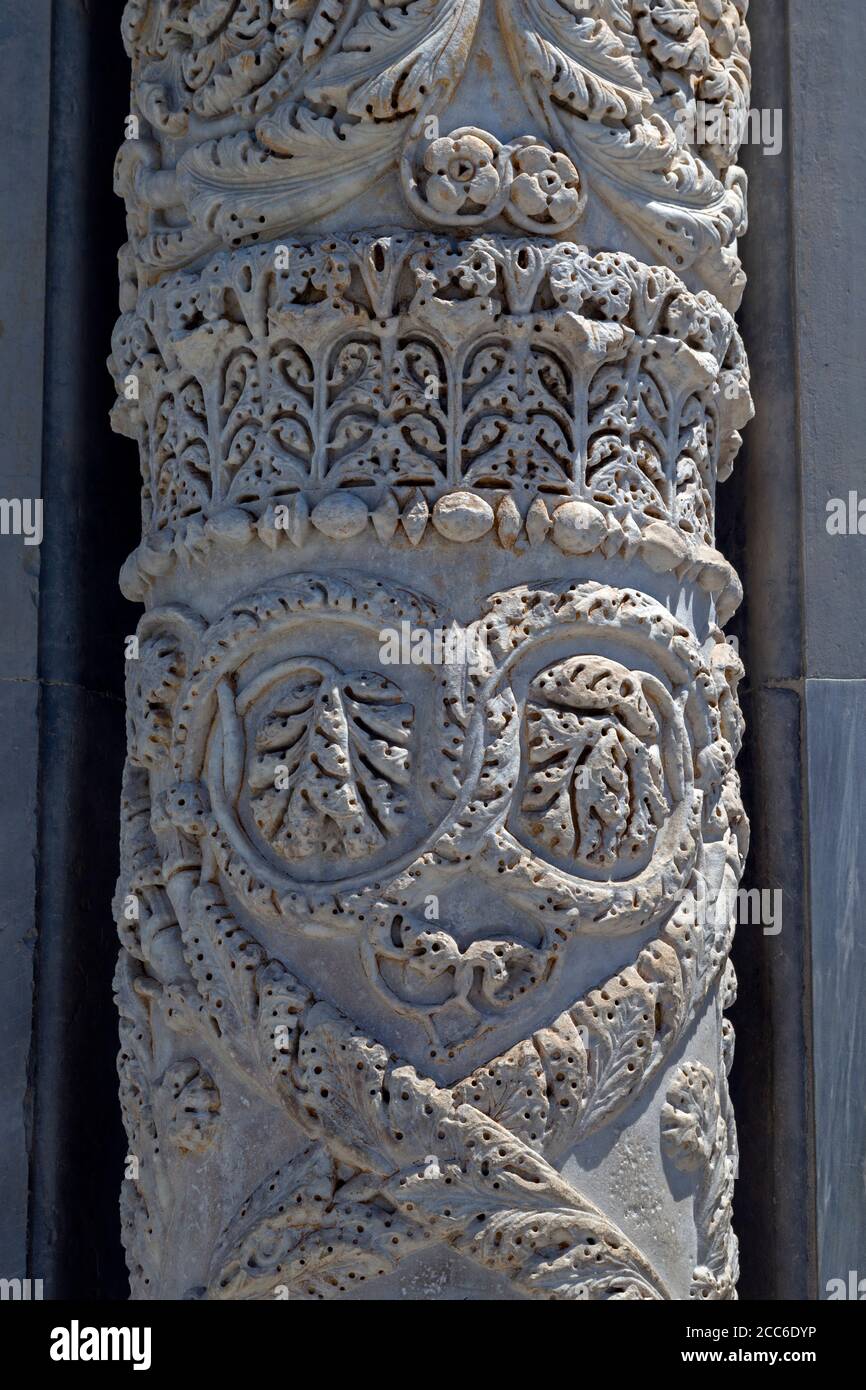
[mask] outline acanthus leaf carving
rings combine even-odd
[[[745,177],[734,163],[748,112],[750,42],[745,21],[747,0],[730,0],[709,11],[694,0],[661,7],[653,0],[593,0],[591,7],[568,0],[498,0],[496,11],[515,79],[539,125],[509,146],[477,125],[423,136],[427,119],[442,115],[473,57],[481,0],[356,1],[326,5],[300,0],[289,13],[266,4],[221,6],[208,18],[155,0],[129,12],[125,36],[135,64],[137,102],[154,138],[128,141],[118,160],[117,185],[128,199],[134,251],[146,276],[191,261],[214,248],[292,231],[336,212],[398,169],[410,212],[423,221],[472,224],[505,215],[528,232],[563,232],[582,216],[588,194],[605,200],[664,262],[682,270],[698,265],[705,282],[723,301],[737,303],[742,285],[735,241],[745,228]],[[465,205],[471,187],[476,199],[468,218]]]
[[[635,32],[632,14],[584,13],[565,0],[496,0],[514,71],[527,84],[529,97],[555,146],[573,157],[598,192],[625,221],[633,223],[653,250],[678,269],[700,263],[706,284],[724,301],[738,303],[744,281],[733,247],[745,228],[745,177],[739,169],[713,168],[676,137],[673,111],[659,111],[656,97],[659,87],[641,54],[641,43],[649,43],[652,59],[682,69],[682,59],[653,43],[660,12],[641,3],[635,6],[641,19]],[[692,31],[706,39],[696,3],[679,9]],[[742,6],[736,20],[735,51],[749,54]],[[683,104],[696,96],[690,88]],[[747,57],[742,62],[748,82]]]
[[[647,841],[653,838],[670,809],[664,796],[662,763],[657,744],[641,740],[658,736],[659,726],[648,702],[628,672],[609,663],[579,659],[541,673],[531,685],[526,711],[530,773],[522,808],[535,834],[553,851],[589,864],[611,865],[618,859],[642,854]]]

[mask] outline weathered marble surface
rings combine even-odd
[[[733,1298],[738,1266],[729,1213],[737,1150],[728,1100],[731,906],[748,840],[737,780],[739,658],[721,632],[742,591],[715,542],[715,487],[729,472],[751,409],[743,350],[732,317],[742,286],[735,249],[745,210],[735,148],[680,146],[676,113],[697,101],[748,106],[746,0],[688,0],[663,10],[648,0],[273,4],[131,2],[124,17],[139,128],[117,160],[131,238],[121,255],[122,311],[112,350],[117,427],[140,441],[143,541],[124,569],[124,592],[147,605],[128,668],[128,753],[118,894],[121,1091],[133,1160],[122,1194],[134,1297],[350,1297]],[[383,659],[387,631],[442,632],[455,622],[477,642],[474,665]]]

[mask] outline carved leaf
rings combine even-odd
[[[172,1065],[165,1073],[160,1084],[157,1101],[161,1114],[160,1129],[181,1154],[204,1153],[213,1141],[217,1120],[221,1106],[220,1092],[209,1072],[196,1059],[186,1059]]]
[[[388,1210],[375,1207],[346,1205],[339,1210],[339,1224],[308,1232],[293,1252],[280,1283],[286,1287],[286,1297],[308,1300],[329,1299],[351,1291],[368,1279],[375,1279],[392,1271],[403,1258],[428,1242],[416,1226]]]
[[[555,853],[591,866],[612,867],[619,859],[636,859],[651,845],[668,812],[660,754],[655,742],[659,728],[636,679],[618,667],[596,660],[580,660],[553,667],[534,680],[530,693],[549,702],[544,708],[534,700],[527,704],[529,774],[522,805],[531,833]]]
[[[679,1168],[699,1173],[695,1204],[695,1218],[698,1231],[698,1264],[692,1274],[691,1298],[705,1300],[729,1300],[736,1297],[735,1287],[738,1274],[737,1241],[732,1229],[732,1200],[736,1166],[735,1134],[722,1112],[721,1097],[714,1073],[702,1063],[686,1062],[678,1069],[661,1115],[662,1141]]]
[[[214,1251],[213,1264],[214,1272],[209,1288],[210,1297],[264,1296],[281,1275],[278,1266],[301,1239],[300,1232],[306,1226],[316,1226],[331,1202],[336,1185],[336,1163],[324,1146],[318,1143],[306,1149],[267,1177],[247,1199],[220,1237]]]
[[[267,964],[267,956],[259,944],[242,928],[226,906],[218,889],[211,885],[204,885],[194,890],[190,902],[189,916],[184,929],[184,952],[198,991],[202,1014],[232,1063],[262,1087],[265,1078],[258,1073],[259,1053],[256,1031],[258,1004],[257,973]]]
[[[196,53],[191,60],[184,63],[184,75],[188,86],[194,90],[193,107],[202,117],[214,117],[230,111],[276,73],[280,62],[280,54],[274,42],[266,42],[257,47],[254,56],[247,50],[232,53],[222,41]]]
[[[303,57],[306,62],[320,57],[334,36],[347,11],[349,0],[316,0],[315,9],[308,22],[303,49]],[[310,0],[303,0],[305,10],[308,6]]]
[[[410,0],[409,4],[392,1],[374,10],[368,8],[344,38],[340,52],[328,58],[304,91],[309,102],[333,106],[363,120],[387,120],[419,110],[425,98],[441,87],[447,91],[462,74],[478,18],[480,0]]]
[[[324,1299],[348,1292],[366,1280],[387,1274],[406,1255],[430,1239],[415,1226],[390,1208],[340,1198],[338,1165],[325,1147],[318,1143],[295,1156],[288,1164],[272,1173],[247,1199],[218,1242],[212,1264],[214,1272],[206,1292],[207,1298],[240,1300],[276,1297],[293,1300]]]
[[[695,1064],[679,1070],[676,1085],[669,1093],[662,1117],[662,1137],[667,1148],[676,1158],[678,1166],[686,1170],[696,1170],[706,1165],[710,1159],[716,1139],[716,1130],[720,1112],[714,1079],[708,1068]]]
[[[475,28],[480,0],[413,0],[408,5],[389,2],[372,8],[368,2],[355,23],[342,33],[337,53],[328,46],[304,89],[302,102],[284,99],[257,121],[254,134],[244,131],[190,147],[178,162],[177,177],[192,218],[203,228],[236,246],[247,235],[261,236],[265,230],[291,231],[337,209],[377,180],[395,162],[411,116],[427,99],[440,105],[463,71]],[[321,10],[313,17],[324,23],[327,11]],[[324,39],[326,30],[319,25],[315,33]]]
[[[205,509],[212,493],[211,466],[207,412],[202,391],[198,382],[189,379],[156,403],[151,434],[153,455],[151,487],[157,515],[176,513],[182,517]]]
[[[499,15],[516,70],[530,75],[532,80],[543,84],[550,99],[574,113],[595,119],[635,117],[651,104],[651,98],[632,55],[608,23],[586,15],[578,0],[498,0]]]
[[[330,354],[328,377],[328,478],[330,482],[374,481],[444,483],[448,425],[447,399],[442,406],[427,395],[427,382],[446,383],[448,373],[440,353],[430,344],[418,338],[401,341],[396,351],[383,354],[381,345],[370,338],[357,336],[338,343]],[[378,408],[371,407],[378,397]]]
[[[232,441],[226,455],[228,483],[225,489],[226,500],[241,503],[259,499],[288,483],[302,483],[308,478],[314,451],[313,408],[312,403],[314,368],[309,356],[297,345],[288,342],[277,351],[263,380],[257,374],[252,385],[233,405],[223,436]]]
[[[528,84],[531,103],[545,118],[552,141],[591,175],[593,188],[669,263],[681,268],[701,259],[708,285],[725,303],[736,297],[743,281],[732,246],[745,225],[745,179],[737,169],[719,170],[719,178],[708,163],[680,144],[660,102],[653,105],[653,92],[661,89],[627,22],[615,22],[614,16],[587,18],[574,0],[499,0],[499,12],[512,65],[519,80]],[[730,77],[730,89],[742,103],[746,76]],[[731,150],[721,162],[730,162]]]
[[[259,145],[243,132],[188,149],[178,163],[178,179],[194,221],[229,244],[238,244],[247,234],[278,230],[291,231],[335,210],[381,176],[396,153],[402,137],[401,129],[385,123],[361,123],[338,128],[334,121],[304,108],[285,106],[258,123]],[[270,153],[270,149],[292,158],[286,159]]]
[[[305,1102],[307,1111],[322,1127],[327,1141],[344,1160],[369,1171],[386,1173],[395,1165],[388,1155],[391,1143],[384,1084],[389,1058],[383,1046],[371,1042],[346,1019],[327,1006],[318,1004],[309,1013],[299,1047],[300,1080],[306,1091]]]
[[[454,1093],[458,1103],[466,1103],[495,1120],[530,1146],[542,1149],[549,1108],[549,1103],[543,1065],[530,1039],[520,1043],[494,1066],[480,1069],[466,1082],[455,1088]]]
[[[256,757],[250,777],[256,823],[276,850],[292,862],[316,855],[359,859],[377,851],[388,837],[399,832],[407,805],[396,789],[408,786],[410,765],[408,746],[413,710],[394,683],[372,672],[342,676],[332,669],[302,672],[284,690],[278,704],[257,730]]]
[[[450,1234],[451,1243],[486,1266],[506,1274],[529,1296],[577,1299],[640,1297],[657,1299],[667,1297],[663,1283],[646,1259],[599,1210],[584,1198],[536,1153],[496,1122],[463,1105],[450,1119],[440,1120],[439,1136],[448,1156],[420,1171],[397,1174],[384,1189],[401,1210]]]
[[[638,1090],[644,1073],[650,1064],[652,1042],[655,1035],[655,1001],[651,990],[633,969],[629,969],[616,981],[611,981],[605,989],[594,991],[571,1010],[571,1018],[582,1032],[587,1052],[587,1073],[585,1099],[579,1117],[579,1132],[588,1134]]]

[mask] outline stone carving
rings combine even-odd
[[[258,830],[283,857],[294,862],[316,855],[354,859],[366,858],[399,830],[407,805],[396,793],[408,780],[410,760],[407,747],[413,712],[394,683],[372,672],[342,676],[325,660],[303,658],[280,668],[280,694],[269,697],[267,714],[259,721],[254,739],[255,757],[248,774],[252,810]],[[260,687],[245,696],[240,712],[248,710]]]
[[[735,241],[745,227],[744,176],[735,163],[750,79],[746,0],[588,0],[487,0],[505,45],[499,83],[517,83],[534,126],[511,148],[477,127],[438,131],[472,58],[483,0],[294,0],[233,0],[205,5],[189,0],[129,0],[122,22],[142,130],[121,150],[115,182],[128,201],[132,259],[145,281],[224,246],[286,234],[336,213],[387,176],[400,181],[409,211],[422,221],[476,223],[507,214],[526,230],[565,229],[582,214],[582,182],[643,238],[652,255],[675,267],[697,265],[714,294],[736,301],[742,286]],[[699,101],[708,109],[706,144],[688,145],[689,119]]]
[[[532,682],[526,712],[530,773],[522,808],[532,835],[554,853],[577,861],[587,869],[594,865],[610,867],[641,855],[648,844],[650,848],[669,811],[662,784],[663,774],[658,743],[659,721],[652,709],[650,689],[645,693],[624,667],[595,658],[576,658],[547,669]]]
[[[140,129],[117,161],[130,227],[110,368],[119,392],[113,420],[141,449],[143,539],[121,575],[125,593],[147,605],[127,660],[128,745],[118,893],[121,1101],[131,1149],[121,1208],[134,1297],[219,1299],[401,1297],[444,1276],[452,1296],[612,1300],[736,1297],[736,1243],[729,1215],[737,1155],[728,1099],[731,907],[749,839],[737,778],[739,657],[721,629],[742,596],[738,578],[715,546],[715,488],[730,472],[751,407],[747,365],[734,321],[744,187],[729,134],[690,146],[682,124],[699,101],[732,115],[748,105],[746,0],[400,0],[130,0],[123,18]],[[468,100],[488,70],[506,79],[524,114]],[[646,1156],[640,1220],[623,1182],[635,1152]],[[658,265],[620,247],[630,228]]]
[[[663,1137],[665,1145],[679,1167],[699,1173],[697,1195],[695,1200],[700,1262],[693,1274],[689,1298],[705,1300],[724,1300],[734,1298],[738,1271],[737,1240],[731,1228],[731,1206],[736,1167],[736,1139],[731,1116],[726,1114],[727,1096],[720,1095],[713,1072],[701,1063],[685,1063],[677,1072],[663,1112]]]
[[[654,255],[677,268],[697,262],[707,285],[724,301],[737,303],[743,280],[735,254],[736,239],[745,229],[745,175],[736,167],[737,139],[723,134],[716,143],[695,150],[678,138],[678,130],[688,129],[690,109],[698,101],[725,114],[725,121],[707,120],[708,128],[728,132],[748,109],[750,41],[744,18],[749,0],[676,0],[672,5],[651,0],[602,0],[588,8],[565,0],[498,0],[497,7],[513,67],[523,83],[531,106],[556,147],[573,156],[601,198],[626,221],[637,225]]]
[[[504,146],[493,134],[469,126],[428,141],[416,140],[408,145],[401,164],[402,185],[408,206],[422,222],[471,228],[503,218],[526,231],[546,233],[568,230],[579,219],[585,205],[579,173],[568,158],[528,135]]]
[[[378,850],[385,837],[364,838],[357,809],[346,805],[349,704],[382,739],[364,742],[366,762],[398,770],[407,797],[414,797],[405,745],[412,710],[393,684],[375,673],[343,677],[322,657],[276,659],[315,613],[320,645],[330,650],[346,623],[378,630],[386,617],[442,622],[430,601],[383,584],[294,574],[241,601],[203,632],[188,623],[187,681],[175,694],[171,747],[160,754],[165,785],[151,819],[162,863],[160,874],[180,925],[185,967],[170,981],[150,984],[174,1019],[200,1031],[226,1062],[290,1113],[304,1129],[363,1175],[371,1232],[385,1219],[380,1203],[413,1213],[406,1250],[442,1238],[516,1278],[522,1291],[571,1297],[668,1296],[637,1251],[575,1192],[560,1192],[555,1201],[590,1223],[583,1253],[537,1278],[533,1262],[517,1271],[482,1239],[464,1244],[445,1220],[433,1233],[419,1215],[440,1190],[411,1164],[455,1165],[477,1201],[479,1176],[449,1141],[444,1117],[470,1109],[473,1127],[495,1120],[500,1144],[517,1142],[546,1163],[621,1111],[664,1062],[724,965],[731,930],[726,908],[712,925],[695,922],[696,899],[722,899],[741,871],[744,834],[733,761],[741,732],[733,698],[739,663],[719,635],[709,665],[686,630],[646,596],[592,584],[496,594],[486,604],[487,661],[483,669],[457,668],[426,704],[432,726],[463,731],[436,748],[430,784],[441,802],[424,841],[359,877],[353,829],[363,854]],[[451,1058],[503,1020],[520,1041],[454,1088],[435,1087],[307,989],[240,924],[225,895],[226,888],[250,919],[292,936],[352,936],[371,983],[393,1014],[415,1016],[428,1027],[429,1061]],[[597,748],[602,791],[590,805],[591,837],[563,853],[525,822],[535,809],[540,705],[566,711],[564,730]],[[520,1007],[528,991],[548,989],[573,934],[628,935],[668,916],[677,900],[682,905],[630,966],[527,1039],[520,1039]],[[445,924],[431,930],[419,914],[426,895],[469,872],[479,874],[537,924],[533,941],[481,939],[461,946]],[[532,675],[524,717],[532,730],[524,748],[512,681],[554,629],[573,644],[587,631],[596,645],[628,641],[659,676],[600,657],[572,658]],[[337,853],[340,879],[312,883],[293,874],[331,824],[320,858]],[[213,1296],[260,1296],[281,1282],[275,1265],[269,1278],[219,1274]],[[255,797],[276,779],[261,753],[276,742],[276,757],[291,749],[286,786],[259,815]],[[255,845],[239,807],[246,799],[260,827],[286,824],[300,843]],[[615,1278],[607,1266],[589,1281],[583,1261],[597,1239],[616,1242]],[[382,1092],[373,1117],[353,1114],[374,1056]],[[298,1213],[282,1234],[289,1247],[311,1248]],[[325,777],[337,806],[327,808],[319,785],[299,775],[307,762]],[[383,1154],[403,1142],[411,1163],[382,1170]],[[503,1231],[522,1228],[533,1205],[502,1215]],[[342,1237],[328,1226],[318,1237],[348,1256]],[[436,1094],[436,1134],[424,1115],[430,1094]],[[323,1289],[298,1273],[297,1296]],[[407,1208],[394,1193],[424,1183]],[[393,1086],[409,1087],[394,1119]],[[293,792],[307,803],[286,817]],[[248,753],[242,721],[252,713]]]
[[[290,268],[277,270],[274,249],[219,257],[203,272],[178,277],[145,295],[137,311],[118,322],[111,365],[120,392],[114,423],[140,442],[145,538],[127,582],[132,597],[181,558],[206,559],[213,542],[302,549],[318,533],[340,544],[374,529],[380,544],[414,546],[438,534],[463,543],[493,532],[504,549],[551,542],[567,554],[642,555],[653,569],[685,571],[710,591],[725,595],[720,614],[726,619],[739,600],[738,580],[714,546],[714,488],[729,472],[752,408],[742,344],[732,319],[708,294],[691,295],[673,275],[615,254],[592,255],[570,244],[481,239],[456,249],[436,237],[399,235],[283,247]],[[124,386],[131,375],[139,384],[138,399],[128,399]]]
[[[184,1168],[214,1143],[220,1116],[221,1096],[212,1076],[196,1061],[188,1058],[171,1066],[160,1079],[154,1080],[154,1036],[150,1012],[157,987],[143,972],[137,970],[132,955],[122,953],[115,982],[121,1033],[120,1071],[122,1112],[130,1145],[127,1174],[121,1197],[122,1238],[127,1252],[133,1289],[144,1296],[158,1293],[166,1261],[171,1259],[171,1227],[182,1209],[186,1193]]]

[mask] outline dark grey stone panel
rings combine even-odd
[[[826,530],[826,502],[855,490],[866,501],[866,390],[863,385],[866,356],[866,276],[863,272],[864,194],[866,187],[866,113],[863,102],[863,76],[866,71],[866,18],[861,0],[816,7],[814,0],[790,0],[791,100],[787,134],[794,151],[791,192],[796,211],[795,270],[797,341],[797,401],[801,425],[806,676],[861,677],[866,673],[866,625],[863,621],[863,597],[866,586],[866,536],[830,536]]]
[[[117,946],[110,904],[117,870],[117,822],[125,727],[123,708],[123,635],[134,627],[134,612],[117,591],[117,570],[137,538],[139,482],[136,449],[112,436],[107,415],[114,395],[104,363],[116,314],[116,250],[124,235],[123,209],[112,193],[112,167],[128,104],[128,73],[119,33],[119,11],[60,0],[53,7],[45,360],[43,482],[45,513],[39,619],[39,841],[36,1025],[31,1071],[34,1093],[31,1165],[30,1276],[44,1279],[47,1297],[124,1297],[126,1292],[117,1207],[123,1152],[115,1068],[117,1040],[111,985]]]
[[[764,936],[759,927],[741,927],[732,953],[739,979],[739,1001],[732,1015],[737,1031],[737,1053],[732,1082],[742,1156],[735,1198],[737,1228],[741,1238],[741,1298],[807,1299],[815,1296],[816,1276],[812,1108],[807,825],[804,818],[802,489],[797,384],[797,301],[793,261],[798,212],[792,201],[792,169],[800,156],[792,141],[791,112],[799,97],[790,89],[788,0],[763,0],[751,7],[749,19],[753,37],[753,108],[784,112],[784,148],[779,156],[765,156],[759,146],[746,145],[742,158],[750,179],[750,232],[741,245],[750,283],[739,316],[749,354],[757,414],[744,433],[744,447],[731,480],[719,490],[719,542],[744,577],[745,601],[730,629],[739,637],[747,671],[741,694],[748,727],[740,768],[753,837],[743,888],[782,889],[783,929],[779,936]]]
[[[42,423],[47,209],[47,177],[49,146],[48,114],[50,91],[50,0],[6,0],[0,11],[0,60],[5,78],[0,86],[0,118],[4,135],[4,152],[0,167],[0,417],[4,445],[0,457],[0,498],[40,498],[41,492]],[[0,536],[0,582],[3,601],[3,621],[0,625],[0,676],[29,677],[36,676],[39,549],[25,544],[20,536]]]
[[[759,145],[745,144],[741,160],[750,180],[749,233],[742,242],[742,257],[750,281],[738,317],[748,350],[756,415],[743,433],[744,443],[731,480],[719,489],[720,544],[742,574],[745,596],[737,629],[744,635],[754,622],[756,639],[748,645],[748,666],[751,685],[798,678],[802,673],[802,581],[799,428],[797,398],[796,329],[797,310],[793,271],[796,214],[791,202],[791,170],[797,154],[792,146],[786,0],[762,0],[750,10],[749,21],[753,39],[753,109],[783,112],[783,146],[780,155],[765,155]]]
[[[776,935],[765,934],[761,925],[739,925],[733,953],[740,994],[732,1015],[738,1039],[731,1081],[741,1152],[740,1177],[735,1190],[735,1220],[741,1243],[741,1298],[802,1300],[814,1297],[815,1265],[809,993],[809,930],[804,817],[802,807],[804,771],[801,760],[802,706],[798,690],[762,689],[748,695],[744,706],[753,732],[742,765],[746,802],[752,821],[752,845],[743,888],[781,890],[782,930]]]
[[[31,1096],[28,1066],[30,1058],[35,940],[34,905],[36,886],[36,738],[39,692],[36,682],[0,680],[0,725],[5,733],[0,743],[0,824],[2,828],[2,890],[0,894],[0,1053],[3,1081],[0,1115],[0,1267],[3,1277],[25,1277]]]
[[[0,886],[0,1055],[2,1062],[0,1114],[0,1277],[26,1276],[30,1098],[29,1068],[33,1003],[37,837],[38,698],[37,671],[40,552],[37,546],[25,546],[21,535],[0,535],[0,728],[0,824],[2,839]],[[0,172],[0,409],[4,444],[0,459],[0,498],[36,500],[41,496],[43,340],[45,297],[46,213],[51,0],[6,0],[0,11],[0,55],[4,76],[0,89],[0,124],[5,136]]]
[[[827,1280],[847,1277],[851,1269],[866,1277],[866,992],[866,682],[807,681],[807,706],[814,1030],[819,1296],[826,1297]]]
[[[40,932],[31,1209],[31,1277],[45,1280],[45,1297],[124,1297],[117,1204],[125,1147],[117,1101],[117,1034],[111,1003],[117,940],[109,903],[117,870],[117,786],[124,753],[125,733],[121,701],[67,686],[45,686],[42,693],[42,787],[40,824],[39,915]]]

